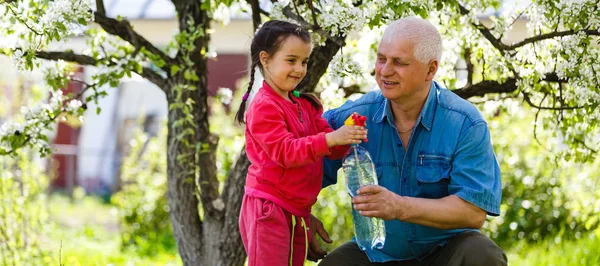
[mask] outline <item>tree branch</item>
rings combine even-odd
[[[54,60],[52,61],[62,60],[66,61],[73,62],[83,65],[88,65],[97,66],[98,61],[92,57],[85,55],[77,54],[71,51],[58,52],[56,51],[49,52],[45,51],[36,51],[36,57],[48,60]]]
[[[545,75],[545,78],[541,79],[544,81],[551,82],[568,82],[568,79],[558,77],[558,75],[554,72],[553,72]]]
[[[251,5],[252,11],[252,16],[253,28],[256,33],[256,29],[257,30],[261,23],[261,19],[260,14],[262,9],[260,8],[259,1],[257,0],[247,0],[247,2]]]
[[[507,50],[507,46],[503,43],[502,43],[500,39],[495,37],[491,32],[489,28],[486,27],[478,22],[473,22],[472,24],[493,46],[499,50],[502,55],[504,55],[504,51]],[[459,10],[460,14],[461,14],[465,16],[469,16],[470,11],[463,6],[459,3],[457,3]]]
[[[98,66],[99,61],[91,57],[86,55],[76,54],[71,51],[60,51],[62,52],[54,51],[50,52],[44,51],[36,52],[36,56],[43,59],[50,60],[63,60],[80,64],[85,65]],[[143,67],[141,72],[133,71],[158,86],[163,92],[166,84],[166,80],[160,75],[151,69],[147,67]]]
[[[530,3],[527,7],[523,9],[517,17],[515,17],[515,19],[505,28],[509,28],[513,26],[511,25],[515,25],[513,24],[520,19],[525,12],[527,10],[531,7],[533,3]],[[500,37],[500,39],[502,39],[504,34],[504,32]]]
[[[481,24],[477,22],[471,24],[482,33],[483,36],[496,48],[497,48],[503,56],[506,51],[513,51],[516,49],[525,45],[540,41],[557,37],[562,37],[567,36],[574,35],[580,32],[584,32],[588,35],[596,36],[600,36],[600,30],[589,30],[591,29],[577,30],[557,31],[549,33],[542,34],[527,38],[521,41],[511,45],[507,45],[502,42],[500,38],[496,38],[491,32],[490,29]],[[460,14],[467,16],[469,15],[470,11],[460,4],[458,4]]]
[[[514,44],[505,47],[506,50],[514,50],[525,45],[536,42],[557,37],[562,37],[566,36],[575,35],[580,32],[584,32],[588,35],[595,36],[600,36],[600,30],[592,30],[587,29],[583,30],[572,30],[556,32],[552,32],[550,33],[537,35],[529,38],[524,39],[524,40]]]
[[[472,84],[473,82],[473,77],[474,67],[472,62],[471,61],[471,52],[470,48],[466,48],[464,52],[464,59],[466,63],[467,73],[467,84]]]
[[[270,13],[266,11],[261,8],[259,8],[259,12],[264,15],[270,17]]]
[[[473,85],[468,84],[464,87],[459,89],[453,90],[453,92],[462,98],[466,99],[477,96],[483,96],[489,93],[509,93],[513,92],[517,90],[516,79],[514,78],[508,78],[504,83],[500,83],[495,81],[486,80]]]
[[[317,21],[316,13],[313,2],[312,0],[306,0],[306,2],[308,6],[311,11],[312,18],[313,20],[313,24],[316,28],[320,28]]]
[[[361,90],[359,85],[357,84],[351,84],[353,85],[345,86],[340,86],[340,87],[344,92],[344,97],[346,98],[356,93],[363,93]]]
[[[106,12],[103,0],[96,0],[96,11],[100,14],[101,14],[105,16],[106,14]]]
[[[582,145],[587,149],[591,151],[592,153],[597,154],[598,152],[598,151],[592,148],[588,145],[585,142],[585,141],[579,138],[573,138],[574,141],[581,144]]]
[[[175,59],[168,56],[162,51],[156,47],[146,39],[133,30],[131,24],[126,20],[121,20],[121,21],[111,18],[105,16],[105,15],[98,12],[94,12],[95,22],[99,24],[105,31],[109,33],[117,36],[133,45],[137,51],[143,47],[150,52],[160,57],[166,64],[162,69],[168,73],[170,72],[170,66],[177,63]]]
[[[17,19],[17,20],[31,31],[37,35],[40,36],[44,35],[45,32],[38,32],[38,31],[34,29],[22,19],[10,5],[7,5],[7,7],[13,14],[14,18]],[[6,3],[10,3],[12,2],[8,2]]]
[[[480,97],[490,93],[510,93],[515,92],[518,88],[516,84],[517,78],[508,78],[503,84],[496,81],[486,80],[473,85],[468,84],[461,88],[453,90],[454,93],[463,98],[466,99],[477,96]],[[578,106],[572,107],[547,107],[539,106],[531,102],[528,94],[524,93],[525,100],[530,106],[538,109],[551,110],[569,110],[583,108]],[[541,79],[542,81],[549,82],[556,82],[560,83],[570,81],[567,79],[558,77],[557,73],[553,72],[545,74],[545,78]]]
[[[523,97],[525,101],[526,102],[532,107],[537,109],[544,110],[571,110],[583,108],[582,106],[572,106],[562,107],[564,106],[558,107],[551,107],[541,106],[541,103],[537,105],[533,103],[531,99],[529,94],[523,91],[522,90]]]
[[[307,68],[309,70],[306,75],[301,82],[297,85],[297,89],[302,92],[314,92],[320,79],[328,68],[330,62],[335,55],[341,48],[337,43],[329,38],[325,40],[325,45],[314,48],[310,56]],[[344,40],[342,37],[342,41]]]

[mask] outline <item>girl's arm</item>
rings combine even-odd
[[[327,121],[323,116],[323,111],[321,110],[316,111],[313,107],[313,118],[316,123],[317,128],[319,132],[323,132],[327,133],[335,131],[330,126]],[[344,158],[343,157],[349,148],[349,145],[342,145],[338,146],[334,146],[330,148],[331,154],[326,157],[333,160]]]
[[[272,102],[268,101],[257,101],[247,115],[246,119],[247,129],[252,137],[256,142],[264,150],[268,157],[282,167],[288,168],[301,166],[316,162],[319,158],[332,154],[325,139],[325,132],[321,132],[315,135],[299,138],[295,138],[293,134],[289,131],[285,119],[284,111],[279,106]]]

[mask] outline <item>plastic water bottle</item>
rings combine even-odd
[[[377,177],[372,160],[367,150],[360,146],[353,144],[350,148],[343,161],[342,167],[346,178],[348,193],[353,197],[357,195],[357,190],[362,187],[368,185],[378,185]],[[358,245],[361,250],[374,249],[380,249],[384,246],[386,234],[384,222],[381,218],[367,217],[361,215],[353,208],[354,232]]]

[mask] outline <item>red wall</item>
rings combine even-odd
[[[74,128],[61,121],[57,124],[57,133],[55,138],[52,142],[53,145],[57,144],[62,145],[72,145],[70,149],[57,149],[55,153],[52,154],[52,163],[56,172],[54,173],[56,177],[52,182],[52,186],[56,188],[67,188],[68,183],[67,182],[69,175],[72,179],[72,185],[76,185],[77,175],[77,154],[76,154],[80,131],[80,128]],[[83,88],[83,84],[79,82],[75,82],[71,81],[65,89],[63,89],[63,94],[66,95],[70,93],[77,95]],[[74,75],[74,79],[83,80],[83,68],[79,67]]]
[[[219,87],[226,87],[235,91],[235,85],[238,79],[246,76],[248,71],[248,55],[232,54],[219,54],[216,59],[208,59],[208,91],[209,95],[215,95]]]

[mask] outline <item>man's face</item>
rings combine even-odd
[[[429,89],[428,83],[433,77],[430,73],[429,64],[423,63],[417,60],[414,56],[414,45],[412,42],[402,38],[389,42],[383,39],[378,48],[377,58],[375,71],[377,84],[381,90],[384,97],[393,101],[396,100],[405,101],[414,98],[416,94]]]

